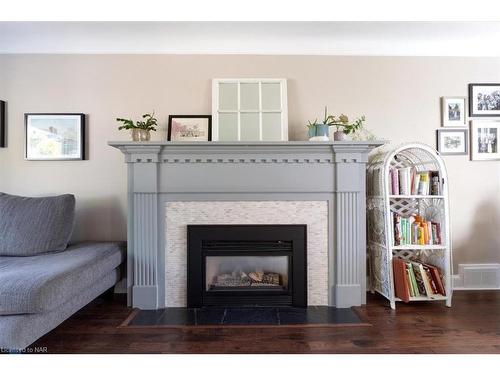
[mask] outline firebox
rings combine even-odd
[[[307,303],[306,231],[306,225],[188,225],[187,232],[188,236],[187,289],[187,307],[220,306],[288,306],[305,307]]]

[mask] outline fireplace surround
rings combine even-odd
[[[307,307],[306,225],[189,225],[187,229],[187,307],[193,308],[209,306],[284,306]]]
[[[383,145],[383,141],[355,142],[310,142],[293,141],[289,142],[146,142],[108,142],[112,146],[124,152],[128,170],[128,244],[127,291],[129,305],[143,309],[159,309],[168,305],[169,285],[173,284],[167,271],[171,267],[177,271],[175,283],[187,284],[187,274],[177,272],[184,268],[171,262],[186,262],[185,258],[169,253],[167,217],[170,205],[199,203],[212,205],[241,202],[255,203],[262,202],[325,202],[327,209],[327,259],[315,260],[324,263],[328,270],[324,293],[328,296],[321,304],[339,307],[361,306],[366,300],[366,266],[365,167],[370,149]],[[188,224],[208,224],[200,214],[193,211]],[[235,215],[239,219],[229,224],[249,223],[243,210]],[[182,298],[175,297],[179,306],[186,306]],[[181,238],[187,231],[187,226],[179,228]],[[265,224],[275,224],[272,217],[266,219]],[[227,224],[223,217],[217,224]],[[308,248],[307,253],[314,252],[315,248]],[[177,252],[184,249],[174,246]],[[294,224],[305,224],[291,220]],[[174,241],[183,241],[176,237]]]

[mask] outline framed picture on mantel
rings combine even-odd
[[[54,114],[42,113],[26,113],[25,118],[25,158],[28,160],[57,160],[61,161],[70,160],[85,160],[85,115],[80,113],[58,113]]]
[[[196,142],[200,141],[211,141],[212,137],[212,123],[211,125],[212,116],[208,115],[170,115],[168,125],[168,134],[167,141],[174,141]]]

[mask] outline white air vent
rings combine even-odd
[[[459,264],[459,273],[457,282],[455,284],[455,289],[500,289],[500,264]]]

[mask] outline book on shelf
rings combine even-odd
[[[441,278],[441,272],[439,268],[433,265],[422,263],[423,265],[424,270],[428,269],[434,283],[435,289],[438,295],[439,294],[445,296],[446,294],[445,290],[444,285]]]
[[[440,223],[425,220],[421,215],[409,215],[408,217],[404,217],[394,212],[391,212],[392,218],[394,238],[394,246],[415,245],[442,245],[441,232],[441,227]]]
[[[397,256],[392,259],[395,296],[405,302],[409,302],[412,297],[426,297],[433,298],[439,296],[446,297],[446,293],[442,279],[442,274],[439,268],[433,265],[429,264],[417,259],[406,260]]]
[[[403,301],[408,302],[410,301],[410,289],[407,274],[405,261],[399,258],[395,257],[392,262],[395,294],[395,296]]]
[[[405,167],[401,168],[391,168],[389,171],[389,190],[391,195],[421,195],[425,196],[430,195],[440,195],[441,193],[440,177],[438,171],[417,171],[415,167]]]

